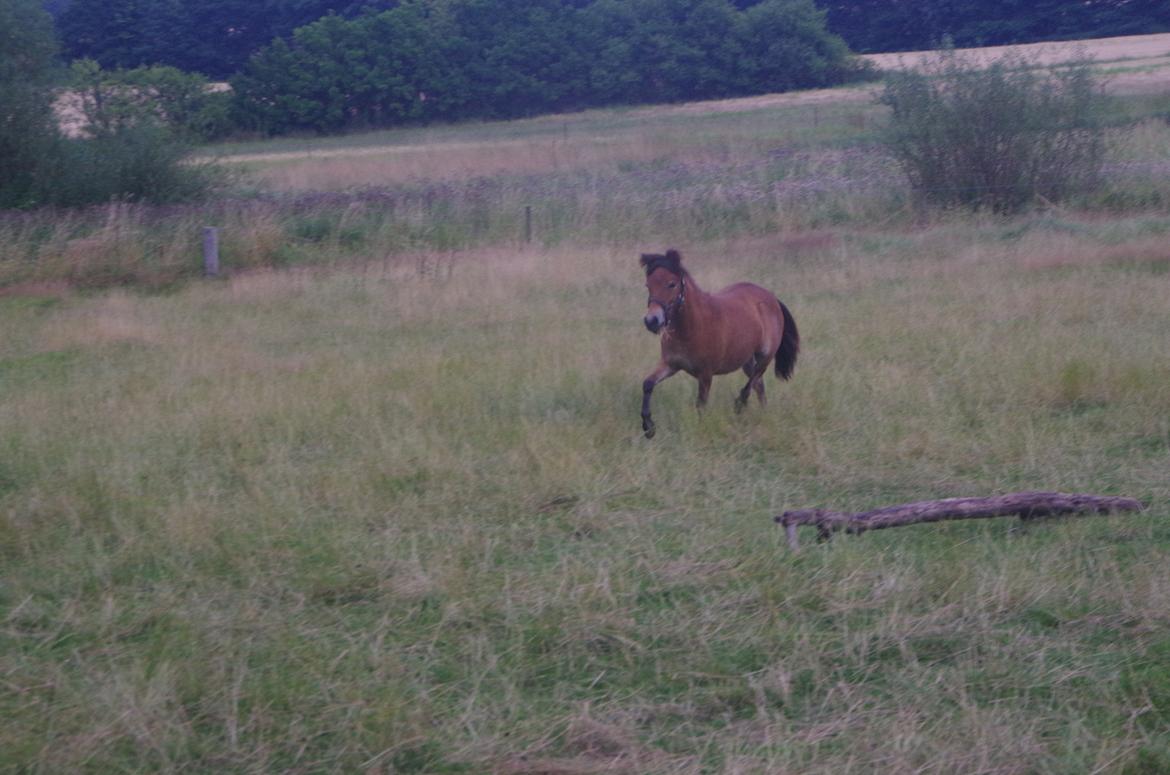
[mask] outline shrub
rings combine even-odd
[[[125,127],[146,124],[156,124],[164,126],[177,135],[196,142],[223,138],[233,130],[229,115],[231,96],[225,92],[218,91],[201,75],[183,72],[168,66],[141,67],[130,70],[105,70],[92,58],[74,61],[71,68],[72,84],[89,135],[97,137],[114,133]]]
[[[879,101],[893,109],[887,141],[920,202],[1005,212],[1016,211],[1040,198],[1055,202],[1089,191],[1100,184],[1105,147],[1103,122],[1104,90],[1086,58],[1049,70],[1022,56],[1009,54],[984,66],[975,59],[952,51],[939,51],[921,71],[900,70],[889,75]]]
[[[119,200],[161,203],[192,201],[205,195],[216,180],[217,172],[209,165],[190,164],[184,160],[189,149],[164,128],[150,124],[122,127],[114,132],[91,138],[63,139],[56,144],[54,152],[46,163],[37,198],[38,203],[60,206],[80,206]]]

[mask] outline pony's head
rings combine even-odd
[[[648,308],[643,322],[651,333],[658,333],[663,327],[669,327],[673,318],[685,301],[686,287],[685,271],[681,264],[681,256],[677,250],[670,249],[664,254],[642,254],[640,262],[646,273],[646,286],[648,290]]]

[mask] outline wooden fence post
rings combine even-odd
[[[218,233],[219,231],[217,227],[204,227],[203,232],[203,269],[205,277],[218,277],[220,269],[219,262],[218,239]]]

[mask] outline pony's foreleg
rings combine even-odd
[[[651,418],[650,404],[653,391],[656,385],[676,373],[677,369],[670,367],[664,362],[660,362],[653,372],[643,381],[643,394],[641,414],[642,420],[642,428],[647,438],[652,438],[655,433],[655,426]]]

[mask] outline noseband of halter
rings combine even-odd
[[[665,304],[649,296],[648,304],[656,304],[663,309],[664,319],[664,327],[669,328],[676,313],[682,308],[686,298],[686,276],[681,264],[681,256],[676,249],[668,249],[665,254],[642,254],[641,263],[648,278],[657,269],[664,269],[679,278],[681,289],[678,295],[671,301]]]
[[[685,278],[682,274],[677,274],[680,284],[680,292],[671,302],[664,303],[656,299],[652,296],[648,296],[648,304],[657,304],[663,309],[664,317],[664,327],[669,328],[673,321],[675,315],[682,307],[685,302],[687,288]],[[647,268],[647,275],[649,275],[658,266],[651,266]],[[673,271],[664,266],[667,270]]]

